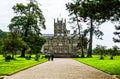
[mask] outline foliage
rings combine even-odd
[[[0,39],[0,53],[2,53],[3,43],[3,39]]]
[[[3,49],[3,44],[4,46],[3,42],[4,38],[8,35],[8,33],[1,30],[0,31],[0,53],[2,53]]]
[[[77,25],[77,26],[73,28],[77,29],[75,31],[77,32],[78,30],[78,34],[76,33],[78,35],[79,35],[79,42],[77,46],[81,49],[82,55],[80,56],[84,58],[84,48],[85,48],[83,44],[86,44],[82,42],[84,41],[83,38],[86,38],[86,32],[84,36],[84,34],[82,34],[82,26],[80,22],[81,21],[81,17],[79,17],[78,12],[78,10],[80,10],[79,6],[79,2],[75,1],[77,2],[71,3],[66,4],[67,10],[69,11],[70,15],[70,16],[74,16],[69,20],[72,20],[71,24],[72,23],[73,23]]]
[[[116,39],[114,36],[113,41],[116,43],[120,42],[120,38],[119,40],[120,36],[120,34],[119,29],[120,31],[120,26],[115,26],[115,28],[117,31],[112,33],[117,36],[119,37],[117,38]],[[119,22],[119,24],[120,24],[120,23]]]
[[[74,0],[74,2],[73,3],[69,3],[66,5],[68,10],[69,10],[70,14],[70,15],[74,15],[72,19],[74,20],[72,21],[77,21],[78,26],[79,26],[80,26],[79,22],[85,22],[89,25],[91,26],[86,30],[88,30],[90,35],[88,36],[90,36],[89,41],[89,42],[88,57],[92,57],[92,41],[93,33],[97,36],[99,37],[97,38],[103,39],[100,37],[104,34],[98,29],[97,25],[95,28],[95,24],[98,25],[99,25],[104,21],[99,20],[101,19],[97,17],[101,16],[97,14],[99,14],[99,11],[96,9],[100,8],[98,6],[98,1],[92,0],[88,1],[90,0],[81,1],[83,0]],[[80,30],[81,30],[80,27],[78,27]]]
[[[34,60],[34,56],[32,56],[31,60],[27,60],[23,58],[17,57],[16,56],[16,60],[11,60],[11,62],[5,62],[3,59],[2,55],[0,55],[0,76],[3,75],[1,76],[5,75],[9,75],[22,70],[28,68],[32,66],[35,66],[36,65],[47,61],[47,59],[40,59],[40,61],[39,62]]]
[[[13,7],[14,12],[17,14],[17,15],[12,18],[11,22],[12,22],[9,26],[9,28],[13,28],[14,27],[19,28],[19,29],[23,36],[28,36],[30,32],[31,33],[34,33],[39,35],[40,33],[41,35],[40,31],[40,27],[44,29],[45,29],[45,24],[44,26],[45,20],[43,16],[42,12],[39,7],[35,2],[30,2],[29,4],[25,5],[21,4],[23,3],[17,4]]]
[[[99,55],[102,50],[103,49],[107,48],[106,47],[106,46],[99,45],[95,45],[97,46],[93,49],[94,53],[98,55],[98,53]]]
[[[45,24],[45,20],[41,10],[39,7],[37,2],[31,1],[26,5],[25,5],[21,3],[17,3],[13,8],[13,9],[16,14],[16,16],[14,16],[11,20],[11,24],[9,24],[9,29],[11,29],[15,28],[19,29],[19,34],[20,32],[21,36],[25,42],[29,45],[29,48],[30,46],[32,50],[32,46],[35,47],[37,46],[33,46],[36,44],[33,44],[38,42],[30,43],[30,41],[32,41],[38,37],[39,37],[41,33],[40,31],[41,27],[42,29],[46,29]],[[22,50],[21,57],[25,57],[25,53],[26,49],[25,48]],[[41,47],[40,44],[39,46]],[[34,48],[36,49],[38,48]]]
[[[35,35],[34,35],[31,37],[26,38],[30,40],[28,40],[28,45],[30,46],[31,50],[31,52],[36,54],[41,52],[41,49],[43,45],[46,41],[47,40],[43,37]]]
[[[104,60],[100,60],[98,55],[94,55],[93,58],[75,58],[75,60],[79,61],[94,67],[101,70],[113,75],[120,75],[120,71],[119,73],[120,69],[120,61],[119,63],[120,59],[120,56],[117,56],[113,59],[115,60],[110,60],[108,56],[104,57]]]
[[[88,43],[87,37],[83,36],[81,37],[83,41],[82,42],[80,41],[77,46],[78,47],[80,47],[80,43],[82,43],[84,49],[87,49],[87,41]]]
[[[77,45],[78,48],[84,51],[82,53],[81,56],[83,58],[84,58],[84,54],[87,50],[88,39],[87,38],[85,33],[82,35],[81,36]],[[81,45],[82,45],[82,46],[81,47]]]
[[[119,48],[118,46],[114,46],[110,49],[108,49],[109,52],[111,56],[110,60],[111,59],[113,59],[113,56],[117,55]]]
[[[119,47],[115,45],[115,46],[112,47],[113,51],[113,55],[118,55],[119,51]]]
[[[100,59],[104,59],[104,55],[106,54],[107,50],[106,51],[106,46],[98,45],[97,44],[95,49],[94,47],[94,51],[93,49],[94,53],[100,54]]]
[[[99,28],[98,26],[103,23],[109,20],[116,21],[116,20],[119,21],[120,19],[119,20],[120,12],[120,0],[109,0],[111,1],[105,0],[74,0],[73,2],[69,3],[66,5],[68,10],[69,10],[70,15],[74,15],[71,17],[73,17],[72,19],[73,21],[77,21],[77,23],[80,27],[79,22],[86,22],[89,26],[88,30],[89,30],[90,37],[89,38],[89,44],[88,53],[88,57],[91,57],[92,55],[92,46],[93,34],[97,35],[99,37],[97,38],[103,39],[100,37],[104,34],[97,28]],[[78,27],[79,29],[81,28],[79,27]],[[115,32],[118,33],[120,32]]]
[[[93,54],[96,55],[101,55],[101,58],[104,58],[104,56],[109,55],[111,60],[112,59],[113,59],[114,56],[119,55],[120,51],[119,52],[119,47],[115,45],[116,46],[112,46],[112,48],[110,48],[106,49],[106,46],[99,45],[95,45],[97,46],[93,49]]]
[[[12,57],[14,60],[14,56],[17,51],[21,51],[23,49],[21,48],[27,47],[27,45],[22,39],[22,37],[21,39],[19,34],[15,34],[13,33],[9,35],[7,35],[9,36],[5,38],[3,42],[4,42],[3,50],[6,52],[8,52],[8,54],[12,53]]]
[[[102,3],[99,5],[103,5],[101,8],[102,11],[104,11],[100,14],[102,14],[104,19],[110,20],[114,23],[115,21],[115,26],[116,32],[114,32],[114,35],[118,36],[118,38],[114,37],[113,40],[115,43],[120,42],[120,38],[119,40],[120,36],[119,38],[120,32],[119,33],[120,27],[120,0],[114,0],[106,1],[108,0],[104,0],[100,2]],[[111,6],[110,7],[110,5],[111,5]],[[103,12],[104,12],[104,13],[103,14]]]
[[[7,32],[3,32],[5,31],[0,30],[0,38],[3,38],[7,36]]]

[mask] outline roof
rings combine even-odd
[[[53,34],[42,34],[42,36],[47,37],[53,37],[55,35]]]

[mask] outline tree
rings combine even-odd
[[[22,48],[27,46],[27,44],[23,41],[18,32],[16,29],[12,29],[10,33],[4,40],[4,46],[3,47],[4,51],[6,51],[10,53],[12,53],[12,59],[14,59],[14,54],[15,56],[16,51],[18,51],[22,50]]]
[[[113,36],[113,41],[116,43],[120,42],[120,38],[119,40],[120,36],[120,34],[119,29],[120,31],[120,26],[115,26],[115,28],[117,31],[112,34],[119,36],[117,37],[119,38],[114,38]]]
[[[97,46],[93,49],[93,53],[97,55],[101,54],[100,53],[100,45],[95,45]]]
[[[116,55],[118,52],[119,51],[119,47],[115,45],[116,46],[112,46],[113,51],[113,55]]]
[[[78,30],[79,40],[79,42],[77,46],[81,49],[82,54],[81,57],[84,58],[85,57],[84,54],[84,47],[82,41],[83,43],[83,38],[84,38],[82,33],[82,29],[81,20],[83,20],[83,18],[81,17],[79,17],[79,11],[81,11],[80,7],[80,3],[79,2],[81,1],[78,0],[76,1],[75,1],[72,3],[70,3],[66,4],[67,10],[69,10],[70,14],[71,15],[68,15],[73,17],[71,19],[73,24],[74,22],[77,26],[76,29]]]
[[[93,33],[95,33],[98,37],[98,38],[102,35],[104,34],[99,30],[98,31],[98,27],[95,28],[94,24],[99,25],[101,23],[102,23],[102,21],[100,22],[96,22],[101,20],[98,20],[98,16],[99,16],[97,11],[96,11],[98,7],[98,5],[97,7],[98,2],[94,0],[89,0],[91,1],[87,0],[83,1],[84,0],[74,0],[74,2],[73,3],[69,3],[66,5],[68,10],[69,10],[71,16],[72,14],[73,16],[73,21],[76,21],[78,26],[79,31],[79,35],[81,35],[80,30],[81,32],[80,22],[85,22],[91,26],[88,28],[88,30],[90,35],[88,36],[90,36],[89,41],[89,45],[87,57],[92,57],[92,45]],[[82,47],[82,42],[81,44],[81,49]]]
[[[86,36],[86,32],[84,31],[84,33],[81,35],[81,37],[80,37],[81,39],[79,39],[80,41],[78,42],[77,46],[78,48],[83,50],[83,52],[82,51],[81,58],[83,58],[86,57],[84,55],[86,50],[87,50],[87,44],[88,44],[88,40]],[[82,45],[82,48],[81,48],[81,45]],[[82,44],[81,43],[82,43]]]
[[[110,53],[111,56],[110,59],[113,59],[113,55],[114,56],[118,53],[119,47],[118,46],[114,46],[113,45],[112,50]]]
[[[116,20],[119,21],[120,11],[120,0],[109,0],[111,1],[105,0],[74,0],[74,2],[72,3],[67,4],[67,9],[69,10],[70,14],[70,15],[74,14],[78,16],[72,16],[76,18],[77,17],[78,19],[77,20],[78,22],[83,21],[88,23],[89,27],[89,35],[90,33],[89,37],[90,35],[89,40],[89,44],[88,53],[87,57],[92,57],[92,47],[93,35],[96,31],[98,33],[96,33],[99,38],[100,35],[104,35],[103,34],[102,32],[98,30],[98,26],[103,23],[110,20],[112,21]]]
[[[29,39],[28,43],[29,41],[28,45],[30,46],[31,50],[31,52],[35,53],[36,55],[41,52],[41,49],[44,44],[46,41],[47,40],[43,37],[35,35],[31,36],[33,37],[29,37],[30,41]]]
[[[109,48],[108,51],[110,55],[110,59],[114,60],[113,59],[113,49],[111,48]]]
[[[0,53],[2,53],[3,41],[3,39],[0,39]]]
[[[13,7],[13,9],[16,14],[17,15],[13,17],[11,21],[11,24],[9,26],[10,29],[15,27],[15,28],[19,29],[19,31],[21,34],[21,36],[26,43],[29,44],[30,44],[29,42],[29,38],[31,38],[32,40],[31,36],[32,38],[32,35],[37,35],[39,36],[41,34],[40,29],[43,28],[41,29],[46,29],[45,24],[45,20],[41,10],[39,7],[37,2],[30,1],[27,5],[21,4],[23,3],[17,4]],[[21,57],[25,57],[25,54],[26,48],[25,48],[22,50]]]
[[[41,49],[44,44],[46,41],[47,40],[43,37],[34,35],[34,39],[30,42],[33,43],[34,43],[32,47],[30,48],[35,52],[36,56],[35,59],[37,62],[39,58],[41,53]]]
[[[2,31],[1,29],[0,32],[0,53],[2,53],[3,49],[2,51],[3,45],[3,40],[7,35],[7,33]]]
[[[106,46],[98,45],[97,44],[95,49],[94,47],[94,52],[97,52],[95,53],[100,54],[100,59],[104,59],[104,55],[106,51]]]

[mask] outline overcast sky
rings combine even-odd
[[[42,30],[42,33],[46,33],[49,34],[47,33],[53,34],[53,31],[54,17],[55,19],[60,18],[66,18],[67,20],[67,27],[69,31],[71,29],[70,24],[68,24],[69,19],[68,14],[69,14],[67,10],[66,9],[65,4],[72,1],[73,0],[36,0],[41,4],[40,8],[42,9],[44,17],[45,17],[46,21],[46,28],[47,28],[46,30]],[[2,29],[4,31],[8,31],[8,27],[7,27],[10,22],[11,19],[14,15],[12,8],[16,3],[28,3],[28,0],[2,0],[0,3],[0,29]],[[114,45],[116,45],[120,47],[120,45],[113,42],[112,38],[114,37],[113,32],[115,31],[114,26],[114,25],[109,22],[106,23],[101,25],[100,28],[104,33],[103,40],[99,40],[95,39],[95,36],[94,38],[93,45],[93,49],[97,43],[98,44],[106,46],[110,48],[111,47]]]

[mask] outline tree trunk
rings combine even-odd
[[[82,42],[83,44],[83,40],[81,36],[79,40],[81,40],[81,41],[80,45],[82,54],[81,53],[81,58],[84,58],[85,57],[84,54],[83,48],[84,50],[83,46]]]
[[[78,35],[79,33],[79,39],[81,43],[80,42],[81,53],[82,51],[81,58],[84,58],[85,57],[84,54],[82,40],[83,42],[82,37],[80,31],[81,31],[80,26],[78,20],[79,22],[78,17],[76,14],[78,28],[79,32]]]
[[[25,50],[27,49],[23,49],[21,53],[21,57],[25,57]]]
[[[92,57],[92,46],[89,46],[92,44],[89,44],[88,53],[87,52],[87,57]]]
[[[26,37],[28,37],[28,32],[29,24],[29,20],[28,18],[27,26],[28,26],[25,30],[25,34],[22,36],[24,41],[27,43],[27,41]],[[19,57],[25,57],[25,54],[26,48],[23,48],[22,53],[21,51],[21,56]]]
[[[110,59],[113,60],[113,55],[114,55],[112,51]]]
[[[12,50],[12,57],[10,58],[14,59],[14,52]]]
[[[84,53],[84,52],[85,51],[81,50],[82,51],[81,58],[85,58]]]
[[[88,50],[87,57],[92,57],[92,45],[93,33],[93,22],[91,18],[90,32],[90,37],[89,46]]]

